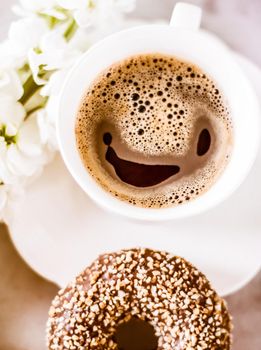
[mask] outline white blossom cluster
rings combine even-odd
[[[40,173],[44,165],[50,161],[52,155],[57,149],[55,127],[55,122],[57,117],[58,97],[65,78],[68,71],[80,56],[97,40],[121,27],[124,14],[133,10],[135,6],[135,0],[20,0],[13,10],[19,18],[10,25],[7,40],[0,44],[0,219],[4,218],[5,208],[10,198],[21,191],[29,181]]]

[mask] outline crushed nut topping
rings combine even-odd
[[[225,303],[212,288],[206,277],[187,261],[179,257],[167,253],[145,249],[133,249],[100,256],[97,260],[56,296],[49,311],[49,318],[47,328],[48,350],[86,350],[90,349],[103,350],[118,349],[114,335],[119,324],[126,322],[133,317],[137,317],[150,323],[155,328],[155,333],[158,338],[158,350],[171,350],[176,349],[183,350],[229,350],[231,346],[231,320]]]

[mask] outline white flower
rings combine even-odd
[[[25,58],[20,56],[19,50],[13,44],[10,40],[5,40],[4,42],[0,43],[0,69],[11,69],[18,68],[24,65],[25,61]]]
[[[13,97],[9,96],[4,95],[0,96],[0,128],[1,132],[3,132],[2,128],[4,126],[9,136],[14,136],[16,133],[18,128],[21,124],[25,118],[26,112],[24,108],[21,103],[17,102]]]
[[[11,71],[2,73],[0,80],[0,183],[7,185],[20,183],[26,177],[32,176],[36,174],[47,160],[47,155],[42,144],[40,134],[38,123],[35,115],[31,115],[28,119],[25,120],[26,115],[26,111],[24,107],[18,100],[22,95],[23,89],[15,72]]]
[[[32,48],[38,47],[40,40],[44,34],[48,32],[48,26],[45,20],[36,16],[30,16],[32,17],[23,18],[19,20],[12,23],[10,27],[8,35],[8,39],[0,45],[0,68],[4,69],[9,68],[19,68],[26,63],[27,58],[28,50]]]
[[[57,0],[57,1],[61,7],[71,10],[75,19],[77,23],[80,27],[86,27],[94,25],[104,25],[104,23],[110,19],[110,21],[115,20],[120,17],[122,13],[129,12],[133,10],[135,6],[136,0],[73,0],[75,1],[67,0]]]
[[[33,176],[39,172],[48,159],[48,154],[46,153],[41,141],[39,126],[35,115],[29,118],[16,127],[14,124],[9,122],[10,127],[5,125],[0,118],[0,162],[0,179],[6,184],[17,184],[20,182],[24,182],[25,178]],[[0,103],[4,102],[0,97]],[[17,115],[14,115],[17,120]],[[2,112],[0,107],[0,113]]]
[[[47,84],[42,88],[41,93],[42,96],[48,96],[49,98],[44,110],[39,111],[37,116],[40,132],[42,143],[47,144],[50,149],[57,150],[58,147],[56,137],[56,124],[58,116],[59,96],[63,85],[68,73],[68,69],[62,69],[52,74]]]
[[[44,35],[39,45],[39,50],[37,51],[31,49],[28,54],[29,64],[32,71],[35,82],[39,85],[42,85],[46,83],[48,79],[39,77],[39,73],[42,73],[40,69],[43,69],[45,73],[49,71],[53,71],[66,68],[72,65],[76,60],[80,56],[81,52],[77,50],[68,43],[64,37],[63,33],[60,29],[54,30]]]
[[[0,179],[6,184],[8,184],[16,182],[16,175],[11,170],[9,166],[8,151],[12,145],[16,143],[16,140],[19,128],[25,118],[26,112],[22,105],[13,98],[11,97],[2,95],[0,98]]]
[[[20,185],[7,185],[0,182],[0,223],[3,219],[6,223],[12,217],[13,213],[13,205],[19,196],[21,196],[24,192],[24,188]]]
[[[59,5],[64,8],[69,10],[73,10],[88,7],[90,7],[91,1],[89,0],[73,0],[75,1],[67,0],[57,0]]]
[[[56,0],[20,0],[20,5],[17,5],[13,6],[13,11],[14,11],[16,15],[23,17],[27,17],[32,15],[33,14],[39,15],[46,19],[50,24],[53,23],[53,19],[55,19],[61,21],[65,20],[66,18],[70,17],[70,13],[63,8],[61,8],[58,4]]]
[[[20,3],[22,7],[23,8],[29,11],[36,12],[40,12],[45,9],[47,8],[51,8],[57,5],[57,1],[55,0],[19,0]],[[71,0],[73,1],[75,0]]]
[[[9,39],[19,50],[21,56],[26,56],[29,49],[33,47],[37,47],[43,35],[48,32],[48,27],[44,19],[36,16],[33,16],[21,19],[12,23],[9,30]]]
[[[0,213],[1,214],[2,211],[6,204],[7,200],[7,186],[2,183],[0,183]],[[0,220],[2,219],[2,216],[0,214]]]
[[[58,115],[59,96],[65,80],[72,65],[79,56],[89,48],[91,40],[85,30],[80,28],[69,42],[66,42],[63,38],[62,40],[59,46],[60,46],[65,57],[62,63],[58,62],[60,66],[56,71],[52,73],[45,86],[41,89],[40,94],[45,97],[48,97],[48,101],[45,109],[40,111],[37,117],[41,134],[42,142],[48,144],[49,148],[56,150],[58,147],[56,137],[56,123]],[[68,59],[72,53],[72,59]],[[58,41],[60,41],[60,37],[58,37]]]
[[[54,151],[58,150],[58,147],[56,133],[56,127],[55,118],[57,117],[57,113],[55,110],[49,109],[50,110],[43,109],[37,113],[37,122],[39,127],[39,131],[41,140],[42,143],[47,145],[49,151]]]
[[[36,13],[38,14],[43,13],[49,10],[54,9],[57,5],[57,1],[55,0],[19,0],[20,4],[21,5],[15,5],[13,8],[14,12],[18,15],[23,16],[27,16],[33,14],[31,13]]]
[[[8,200],[12,195],[13,190],[13,186],[6,185],[4,184],[0,181],[0,222],[5,218],[7,203],[8,205]]]
[[[4,71],[0,71],[0,96],[4,95],[5,96],[13,97],[15,100],[19,100],[22,96],[24,91],[19,77],[15,70],[6,70]]]
[[[42,143],[47,145],[50,150],[57,150],[58,147],[56,137],[56,123],[58,115],[59,96],[63,85],[69,71],[72,65],[80,55],[90,47],[90,40],[85,30],[79,29],[68,43],[64,38],[60,30],[54,31],[51,36],[47,35],[44,37],[40,46],[42,53],[30,52],[30,64],[37,84],[45,84],[40,92],[41,96],[48,97],[48,101],[44,109],[40,110],[37,114],[37,119]],[[44,66],[46,71],[53,70],[51,76],[46,80],[38,77],[40,68]]]

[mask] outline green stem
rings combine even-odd
[[[33,75],[30,75],[26,81],[23,86],[24,90],[24,94],[23,95],[20,99],[19,102],[25,105],[28,100],[42,87],[38,85],[34,82]]]
[[[64,33],[64,39],[65,37],[66,41],[70,41],[70,40],[73,36],[78,28],[78,26],[75,20],[73,19],[72,19],[68,27]]]
[[[25,120],[29,118],[32,114],[41,109],[45,107],[48,100],[48,97],[44,97],[41,103],[37,106],[36,106],[27,112],[27,114],[25,118]]]
[[[95,8],[95,2],[94,4],[93,0],[89,0],[88,8],[89,7],[91,9]]]

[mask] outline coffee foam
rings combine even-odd
[[[216,84],[197,67],[172,57],[158,54],[150,54],[132,57],[113,65],[100,75],[88,90],[82,100],[77,117],[76,126],[76,138],[79,151],[84,164],[97,181],[108,191],[123,200],[138,206],[149,207],[166,207],[176,205],[191,200],[207,190],[223,170],[228,160],[232,144],[232,132],[231,119],[225,102]],[[114,138],[115,150],[122,158],[140,163],[153,164],[181,164],[181,173],[156,186],[149,188],[138,188],[129,185],[118,179],[111,166],[107,164],[104,156],[106,149],[102,143],[102,134],[107,131],[111,132]],[[199,158],[196,154],[197,136],[204,126],[211,131],[212,145],[208,155]]]

